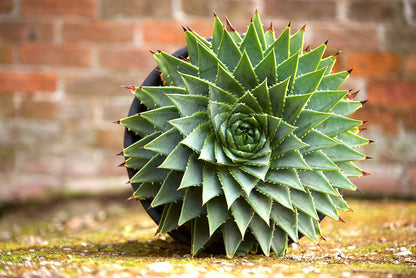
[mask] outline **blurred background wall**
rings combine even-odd
[[[375,159],[364,162],[360,167],[373,175],[355,180],[360,189],[368,195],[375,194],[416,198],[416,0],[227,0],[76,0],[0,0],[0,201],[33,198],[69,192],[104,192],[129,190],[125,169],[117,166],[123,158],[114,155],[122,150],[123,129],[112,122],[127,115],[132,95],[120,85],[139,85],[156,64],[147,49],[158,49],[171,52],[185,44],[181,25],[188,25],[204,36],[210,36],[213,9],[223,21],[227,15],[239,32],[245,32],[249,20],[257,7],[267,28],[272,21],[278,35],[291,20],[294,32],[307,21],[305,43],[315,47],[329,39],[327,56],[342,50],[335,70],[355,69],[343,88],[361,89],[358,100],[369,99],[365,108],[355,114],[355,118],[369,121],[363,135],[378,142],[366,147],[364,151]]]

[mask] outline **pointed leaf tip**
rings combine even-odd
[[[351,93],[352,89],[350,89],[348,94],[346,96],[349,100],[353,100],[358,94],[360,91],[361,90],[354,91],[356,92]]]
[[[366,156],[365,159],[374,159],[372,157],[368,156]]]
[[[353,71],[352,67],[351,69],[347,70],[348,74],[351,74],[352,70]]]
[[[344,223],[346,223],[340,216],[338,220],[338,221]]]
[[[124,151],[122,151],[120,152],[114,155],[119,156],[124,155]]]
[[[362,171],[362,175],[365,176],[367,176],[372,175],[372,174],[368,172]],[[360,192],[362,191],[357,190]]]
[[[116,120],[118,121],[115,121],[112,123],[119,124],[121,123],[120,120]]]
[[[274,31],[273,22],[271,22],[268,29],[266,30],[272,32]]]
[[[215,11],[213,9],[212,13],[213,11],[213,16],[216,17],[217,17],[217,15]]]
[[[328,44],[329,39],[328,39],[323,43],[327,46]]]
[[[226,17],[225,16],[226,22],[226,27],[227,31],[232,32],[236,31],[235,30],[235,29],[232,25],[228,18]]]
[[[307,22],[305,22],[305,24],[301,27],[300,31],[301,29],[304,33],[305,32],[307,24]]]
[[[184,32],[188,31],[187,30],[185,26],[183,25],[181,25]]]
[[[367,100],[362,100],[364,101],[360,101],[362,105],[364,105],[369,101]]]
[[[290,20],[287,26],[288,27],[290,28],[291,24],[291,22]]]
[[[335,54],[331,55],[335,57],[338,56],[343,52],[340,50],[339,51],[338,50]]]

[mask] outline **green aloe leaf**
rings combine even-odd
[[[174,230],[177,229],[178,225],[178,221],[181,211],[182,202],[178,202],[176,203],[170,203],[164,207],[163,213],[160,222],[159,229],[161,233],[165,234]]]
[[[275,231],[274,229],[272,240],[271,247],[273,251],[277,257],[283,257],[286,253],[286,251],[288,247],[288,234],[278,227],[276,227]]]
[[[224,197],[225,196],[219,196],[212,199],[208,202],[207,203],[207,214],[209,226],[209,232],[210,236],[213,235],[216,230],[226,221],[230,214],[230,212],[228,209],[226,201]]]
[[[299,242],[298,233],[298,216],[297,212],[289,209],[277,203],[274,203],[271,212],[271,216],[273,220],[276,224],[279,227],[295,242]]]
[[[266,180],[271,183],[276,184],[281,184],[299,190],[304,191],[304,188],[301,183],[299,179],[299,177],[296,170],[292,169],[270,169],[266,176]]]
[[[240,60],[233,73],[233,75],[238,82],[243,85],[243,87],[247,90],[249,90],[255,88],[259,83],[256,75],[252,66],[248,55],[246,51],[244,50],[243,54]]]
[[[204,212],[205,208],[202,204],[202,188],[198,187],[191,187],[187,188],[184,196],[182,208],[178,224],[182,225],[186,223],[190,220],[198,216]]]
[[[160,130],[165,132],[171,128],[171,126],[168,121],[180,117],[175,107],[173,106],[165,106],[167,107],[163,107],[156,109],[152,110],[141,113],[141,116]]]
[[[267,196],[281,205],[290,209],[293,210],[292,206],[289,192],[290,192],[289,188],[285,186],[277,184],[273,184],[266,182],[259,182],[257,188],[258,191]]]
[[[206,217],[199,217],[195,218],[194,223],[192,227],[192,254],[196,255],[197,254],[201,251],[208,242],[210,238],[208,223]]]
[[[183,138],[182,136],[175,128],[171,128],[171,129],[165,132],[144,146],[144,149],[153,151],[154,152],[167,156],[171,153]]]
[[[191,155],[188,162],[182,179],[180,184],[179,189],[181,189],[193,186],[198,186],[202,185],[203,179],[203,174],[202,176],[203,169],[203,165],[201,161],[196,159],[195,155]]]
[[[218,173],[218,177],[222,186],[223,191],[224,193],[228,208],[230,208],[234,201],[241,195],[242,191],[241,187],[238,183],[227,170],[221,169],[219,169]]]
[[[323,44],[306,54],[301,56],[299,59],[299,64],[297,72],[297,76],[298,76],[309,73],[309,72],[313,72],[317,69],[326,48],[326,44]],[[323,68],[325,67],[320,67]]]
[[[247,201],[259,217],[263,220],[267,227],[270,227],[270,213],[272,204],[272,200],[266,196],[256,191],[252,191],[250,195],[246,197]]]
[[[250,224],[250,229],[260,246],[264,254],[264,255],[269,256],[272,242],[273,232],[273,228],[269,227],[261,218],[256,215],[255,214]]]
[[[120,120],[120,124],[124,126],[129,130],[134,132],[135,134],[140,136],[143,137],[156,131],[155,127],[147,120],[140,115],[134,115],[122,119]]]
[[[242,241],[242,238],[234,221],[230,220],[229,220],[222,226],[223,228],[223,233],[222,231],[226,253],[226,254],[228,258],[232,258],[237,250]]]
[[[319,219],[316,210],[312,197],[309,191],[304,192],[297,190],[291,190],[290,193],[292,204],[297,210],[302,212],[308,215],[314,219]]]
[[[242,239],[243,238],[251,220],[253,216],[254,212],[252,207],[242,198],[238,198],[232,205],[231,207],[231,211],[238,228],[241,234]]]
[[[159,167],[160,168],[175,170],[180,171],[185,171],[189,157],[191,156],[192,152],[189,148],[181,144],[178,144],[172,152],[170,153]]]
[[[207,203],[208,201],[217,196],[223,192],[222,189],[221,184],[217,176],[216,169],[215,167],[209,164],[204,164],[203,171],[203,191],[202,196],[203,200],[203,204]]]
[[[202,111],[206,111],[206,110],[208,106],[208,98],[204,96],[198,95],[173,94],[168,94],[170,95],[167,95],[174,105],[175,105],[182,117],[185,117],[193,115],[195,113]]]
[[[139,187],[133,194],[134,197],[136,198],[143,199],[152,198],[156,196],[156,195],[160,189],[161,185],[160,183],[142,183]]]
[[[256,66],[263,58],[263,53],[261,43],[257,35],[256,29],[253,22],[252,21],[249,25],[248,29],[240,45],[240,50],[243,54],[243,52],[247,53],[249,59],[251,63],[251,65]]]
[[[178,190],[178,187],[182,177],[182,174],[179,172],[173,171],[169,172],[169,173],[167,177],[162,184],[160,190],[153,200],[151,205],[152,207],[156,207],[164,204],[169,203],[183,199],[183,198],[185,191],[183,190]]]

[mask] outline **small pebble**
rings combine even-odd
[[[147,267],[151,270],[157,272],[167,272],[173,270],[173,267],[171,263],[166,261],[164,262],[160,262],[149,264]]]
[[[401,252],[395,253],[394,255],[398,257],[404,257],[411,256],[412,254],[412,252],[410,251],[403,251]]]

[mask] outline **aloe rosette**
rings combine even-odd
[[[369,140],[357,135],[363,122],[348,117],[362,106],[362,102],[353,100],[353,94],[339,88],[349,75],[349,71],[330,73],[336,61],[335,55],[323,58],[326,47],[326,42],[312,50],[303,50],[304,27],[292,35],[289,26],[276,38],[272,27],[264,32],[257,11],[243,36],[237,33],[228,21],[225,27],[215,15],[212,38],[205,39],[189,28],[184,27],[188,57],[175,57],[161,51],[154,53],[163,85],[131,88],[135,96],[145,106],[147,111],[121,119],[120,123],[141,138],[124,149],[125,166],[136,171],[129,181],[137,186],[133,198],[150,200],[152,208],[160,207],[162,211],[157,232],[169,233],[182,226],[190,231],[191,253],[196,254],[211,244],[223,243],[227,256],[232,257],[237,253],[246,253],[257,249],[268,255],[272,252],[278,256],[284,256],[289,242],[298,242],[302,235],[317,243],[321,237],[320,220],[324,215],[339,221],[339,210],[349,210],[348,206],[340,194],[340,190],[357,190],[348,177],[362,176],[363,172],[352,162],[368,158],[354,148],[367,144]]]

